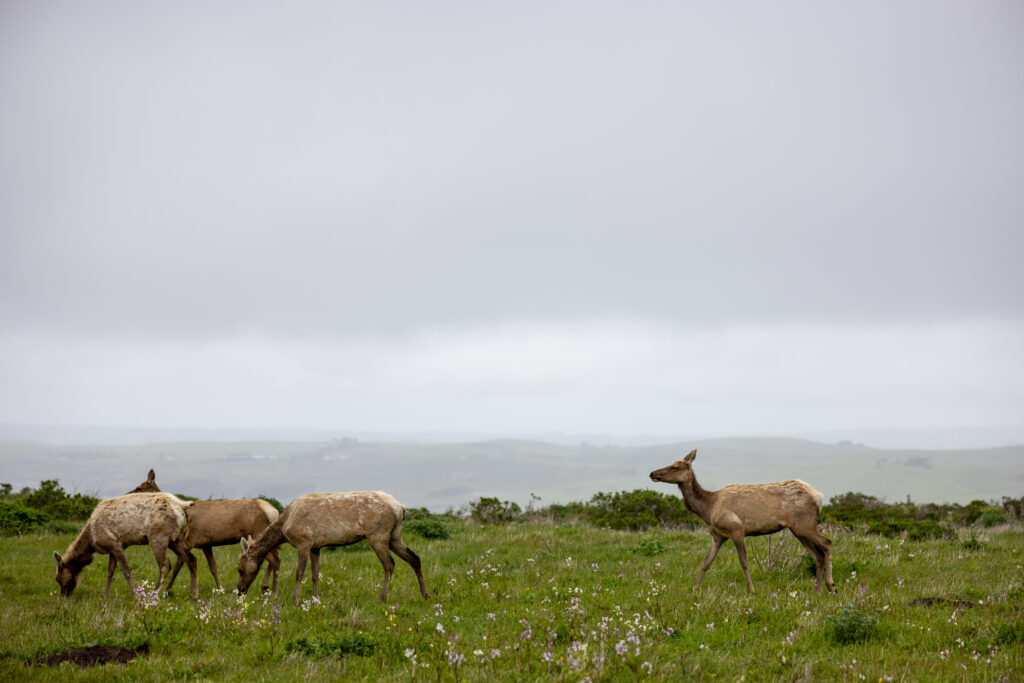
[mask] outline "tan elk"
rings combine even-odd
[[[120,565],[130,590],[135,590],[124,547],[149,544],[160,570],[160,576],[155,586],[158,591],[171,568],[166,552],[168,547],[181,559],[188,563],[192,584],[192,598],[198,598],[197,572],[195,559],[187,553],[181,538],[187,522],[185,510],[190,504],[168,493],[146,493],[121,496],[101,501],[94,509],[82,530],[63,555],[55,551],[54,556],[57,568],[56,579],[60,587],[60,596],[70,596],[74,590],[80,573],[92,560],[95,553],[110,555],[104,599],[108,598],[115,569]]]
[[[183,540],[190,557],[192,548],[198,548],[203,552],[218,590],[222,589],[213,547],[238,543],[244,537],[260,533],[279,517],[279,512],[268,502],[258,498],[196,501],[186,509],[187,527]],[[271,572],[273,576],[272,594],[277,594],[280,562],[277,550],[268,553],[268,566],[262,581],[262,589],[266,592]],[[146,480],[129,493],[160,492],[155,480],[155,471],[151,469]],[[170,591],[184,562],[180,555],[172,571],[166,590]]]
[[[343,493],[316,493],[300,496],[287,506],[281,516],[256,539],[248,538],[242,540],[242,553],[239,559],[237,592],[245,593],[259,571],[260,565],[269,552],[287,542],[298,548],[298,556],[293,603],[298,605],[307,559],[311,559],[313,597],[318,599],[320,551],[323,546],[349,545],[366,539],[384,567],[384,580],[380,595],[381,601],[386,600],[395,563],[389,551],[393,552],[410,565],[416,574],[422,595],[429,597],[422,573],[420,558],[402,542],[401,529],[406,509],[391,495],[381,492],[358,491]]]
[[[816,566],[816,590],[820,594],[823,575],[829,592],[834,592],[832,573],[832,542],[817,530],[817,518],[823,504],[823,495],[801,480],[792,480],[752,485],[728,485],[717,491],[707,491],[698,484],[691,466],[697,454],[695,449],[683,459],[649,474],[653,481],[678,484],[687,507],[705,522],[712,537],[712,544],[703,562],[694,589],[699,589],[704,576],[725,541],[730,539],[734,541],[749,593],[754,591],[748,568],[745,537],[769,534],[788,528],[814,558]]]

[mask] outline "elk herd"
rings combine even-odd
[[[385,571],[380,600],[386,600],[395,564],[392,551],[414,570],[423,598],[429,597],[419,557],[402,542],[401,531],[406,509],[391,495],[378,491],[309,494],[298,497],[280,513],[267,501],[256,498],[227,500],[187,501],[159,490],[153,469],[145,481],[127,494],[101,501],[63,555],[54,551],[60,596],[71,596],[82,569],[92,562],[95,553],[109,555],[105,595],[108,599],[114,575],[119,565],[131,591],[135,589],[124,548],[133,545],[149,545],[159,568],[158,591],[169,574],[166,590],[170,590],[183,564],[189,567],[192,599],[198,599],[198,564],[191,549],[202,550],[218,590],[221,586],[213,547],[240,543],[236,592],[245,593],[258,575],[264,560],[268,565],[261,586],[276,596],[281,562],[277,550],[284,542],[295,546],[298,555],[293,602],[299,605],[306,564],[310,563],[313,594],[318,599],[320,554],[322,547],[349,545],[366,539]],[[817,593],[821,593],[823,580],[830,594],[835,591],[832,575],[832,542],[819,532],[817,521],[824,496],[800,479],[753,485],[728,485],[715,492],[702,489],[693,472],[694,450],[681,460],[650,473],[651,481],[678,484],[686,507],[704,521],[713,540],[693,588],[698,591],[706,572],[727,539],[734,542],[749,593],[755,592],[748,568],[745,538],[789,529],[815,560]],[[176,561],[172,571],[167,551],[175,553]]]

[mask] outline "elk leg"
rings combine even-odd
[[[422,596],[428,598],[429,594],[423,577],[420,558],[399,539],[392,538],[390,545],[390,549],[413,568],[418,580]]]
[[[116,562],[121,566],[122,572],[125,577],[129,587],[130,592],[134,592],[134,587],[127,558],[122,547],[119,545],[110,550],[111,558],[116,558]],[[108,565],[108,579],[104,596],[105,598],[109,598],[109,595],[113,574]]]
[[[109,597],[109,592],[113,577],[118,565],[118,560],[112,552],[109,556],[107,575],[105,598]]]
[[[817,537],[813,539],[819,547],[824,558],[824,577],[827,590],[831,593],[835,593],[835,588],[832,575],[832,541],[815,530],[815,535]]]
[[[313,597],[319,601],[319,582],[320,560],[320,554],[321,548],[315,547],[310,550],[311,558],[311,573],[313,593]]]
[[[818,545],[808,538],[800,536],[793,532],[795,536],[805,548],[815,561],[816,569],[816,593],[820,594],[821,590],[824,564],[824,554],[822,550]]]
[[[300,604],[301,590],[301,585],[310,551],[310,546],[305,545],[298,548],[296,574],[296,580],[293,599],[293,604],[296,605]]]
[[[205,557],[212,575],[214,579],[217,590],[223,590],[219,578],[216,560],[214,554],[212,546],[203,546],[201,549]]]
[[[157,563],[160,569],[159,577],[155,589],[158,591],[171,570],[171,565],[166,553],[167,549],[167,542],[165,538],[163,544],[156,539],[150,539],[150,546]]]
[[[199,600],[198,581],[198,566],[195,558],[182,540],[178,539],[170,542],[170,547],[177,557],[175,574],[180,564],[184,563],[188,565],[190,575],[191,591],[191,596],[193,600]]]
[[[386,601],[389,588],[395,563],[389,551],[387,542],[378,539],[367,539],[382,565],[384,570],[384,581],[380,595],[381,601]]]
[[[176,556],[176,561],[171,571],[170,578],[166,587],[166,591],[169,593],[173,587],[177,576],[181,568],[185,563],[183,559],[179,556]]]
[[[278,586],[280,566],[281,565],[279,556],[277,550],[275,549],[269,552],[267,556],[268,572],[273,568],[273,581],[271,593],[272,597],[276,598],[278,594]],[[264,584],[265,589],[266,577],[265,575]]]
[[[704,576],[716,557],[723,543],[727,540],[726,537],[712,534],[712,544],[703,562],[696,582],[694,586],[694,590],[699,590]]]
[[[754,593],[754,590],[748,567],[748,561],[744,537],[741,532],[732,539],[736,547],[740,564],[743,570],[746,581],[747,587],[749,593]]]

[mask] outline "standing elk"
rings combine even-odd
[[[130,590],[135,590],[124,547],[149,544],[160,570],[156,591],[160,588],[171,567],[166,552],[169,546],[180,560],[188,563],[191,576],[193,598],[198,599],[197,567],[194,557],[187,553],[181,538],[187,522],[185,510],[190,504],[168,493],[145,493],[126,495],[104,500],[97,504],[82,530],[63,555],[55,551],[54,556],[57,568],[56,579],[60,587],[60,596],[70,596],[74,590],[80,573],[92,560],[95,553],[110,555],[104,599],[108,599],[114,573],[119,563]]]
[[[238,543],[244,537],[260,533],[278,518],[279,512],[267,501],[256,498],[196,501],[186,509],[187,525],[183,540],[186,551],[190,557],[192,548],[198,548],[203,552],[218,590],[222,590],[213,547]],[[267,557],[268,566],[262,581],[262,590],[266,592],[271,572],[273,575],[272,595],[277,595],[280,562],[277,550],[272,550]],[[147,480],[128,493],[160,492],[155,480],[155,471],[150,469]],[[170,591],[184,562],[179,555],[166,589]]]
[[[687,508],[697,515],[706,523],[713,540],[694,587],[698,591],[705,575],[724,542],[730,539],[734,541],[749,593],[754,591],[748,568],[745,537],[769,534],[788,528],[814,558],[816,566],[816,592],[821,593],[823,574],[829,593],[834,592],[832,573],[832,542],[817,530],[817,517],[823,504],[823,495],[803,481],[794,480],[752,485],[728,485],[717,491],[707,491],[698,484],[691,466],[697,454],[695,449],[683,459],[649,474],[653,481],[678,484]]]
[[[323,546],[349,545],[366,539],[376,554],[384,569],[384,580],[380,598],[386,600],[395,563],[389,549],[410,565],[416,574],[423,597],[430,597],[422,574],[420,558],[403,543],[400,533],[406,508],[388,493],[359,491],[344,493],[316,493],[300,496],[287,506],[279,518],[254,540],[250,537],[242,540],[242,553],[239,559],[237,592],[245,593],[259,571],[260,565],[269,552],[287,542],[298,548],[298,556],[293,603],[299,604],[302,583],[307,559],[311,558],[313,596],[318,599],[320,551]]]

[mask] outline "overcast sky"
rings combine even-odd
[[[344,430],[591,431],[620,433],[725,434],[821,429],[1022,424],[1024,410],[1024,5],[1019,2],[696,3],[674,2],[25,2],[0,5],[0,422],[170,427],[309,427]]]

